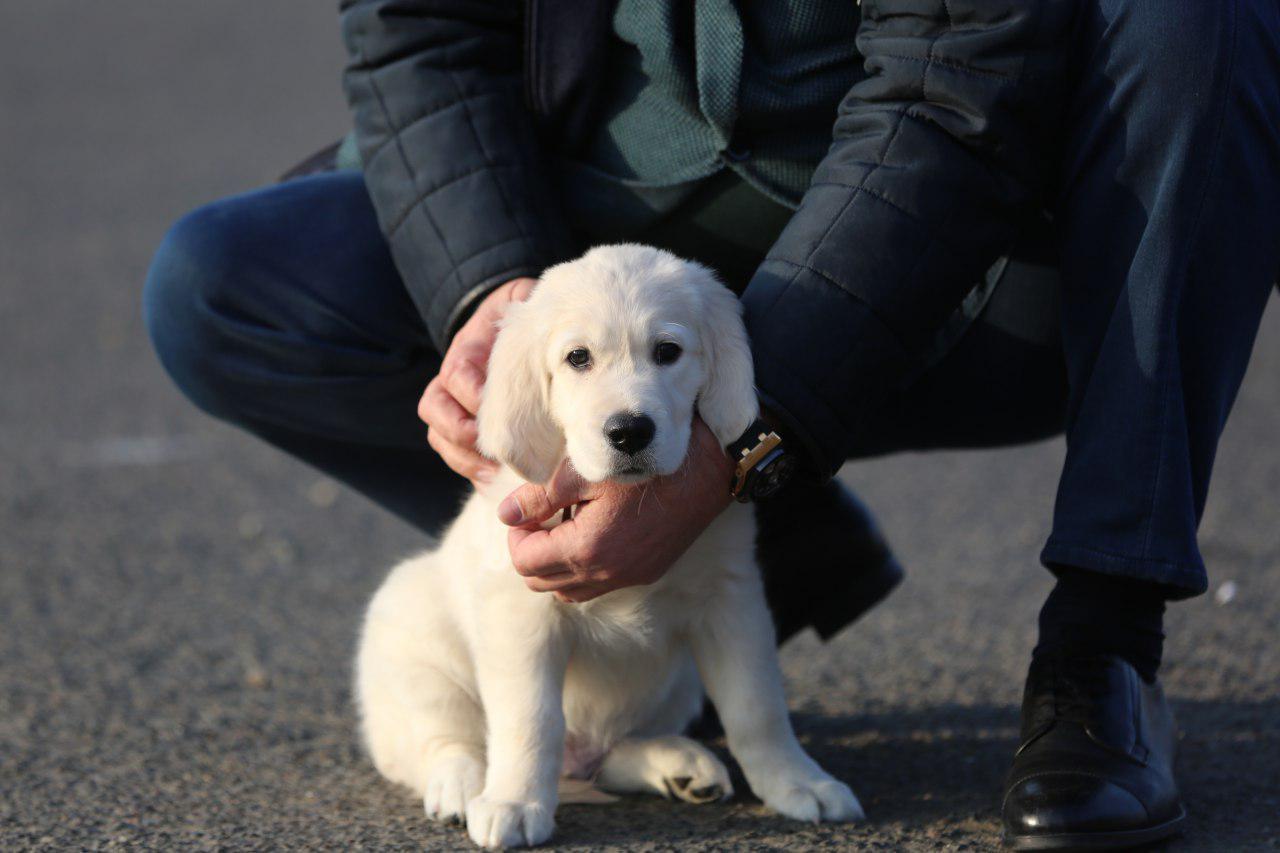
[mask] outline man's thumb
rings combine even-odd
[[[538,524],[550,518],[556,513],[585,499],[583,492],[584,482],[567,462],[559,467],[547,485],[525,484],[508,495],[498,506],[498,518],[505,524],[512,526],[527,524]]]

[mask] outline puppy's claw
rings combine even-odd
[[[858,800],[848,786],[831,777],[810,780],[793,781],[771,786],[761,797],[767,806],[785,816],[793,819],[811,823],[828,822],[854,822],[864,820],[865,814]]]
[[[693,801],[699,803],[703,803],[715,801],[721,799],[724,795],[724,790],[719,784],[713,784],[689,791],[689,798]]]
[[[548,840],[554,831],[554,819],[551,811],[540,804],[531,802],[512,802],[489,799],[482,795],[474,799],[467,805],[466,814],[467,830],[472,840],[479,846],[493,850],[509,848],[535,846]]]
[[[458,755],[444,758],[434,763],[430,770],[423,799],[424,811],[429,818],[446,824],[462,823],[467,803],[479,793],[483,785],[484,767],[480,761],[469,755]]]
[[[712,802],[727,798],[732,794],[732,788],[727,781],[721,782],[713,781],[698,787],[692,787],[693,778],[686,776],[663,779],[665,791],[664,796],[668,799],[676,799],[695,804],[700,804]]]

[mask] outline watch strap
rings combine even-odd
[[[727,450],[735,465],[734,479],[731,485],[731,492],[735,499],[744,502],[750,499],[750,482],[762,464],[781,453],[782,438],[764,419],[756,419],[743,434],[740,438],[728,445]]]

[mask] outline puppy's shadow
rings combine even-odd
[[[785,820],[767,811],[750,793],[735,763],[729,761],[737,794],[729,803],[699,806],[668,802],[652,797],[629,797],[612,806],[566,806],[559,810],[554,845],[561,849],[584,849],[643,841],[646,847],[732,846],[779,847],[826,841],[848,844],[890,839],[895,846],[942,846],[963,840],[998,845],[1001,784],[1017,741],[1018,713],[1013,706],[939,706],[927,709],[830,716],[800,713],[793,716],[797,732],[814,758],[836,776],[851,783],[868,813],[868,823],[853,828],[827,825],[816,827]],[[1280,833],[1280,698],[1256,702],[1174,701],[1182,731],[1178,774],[1190,814],[1185,835],[1166,846],[1172,850],[1237,849],[1278,844]],[[727,759],[722,740],[710,744]]]
[[[831,773],[850,783],[868,813],[868,822],[859,826],[811,825],[790,821],[770,812],[752,795],[736,763],[729,759],[722,739],[708,742],[732,770],[735,795],[730,802],[702,806],[668,802],[652,797],[628,797],[615,806],[565,806],[558,811],[557,849],[587,849],[609,844],[633,844],[642,839],[647,847],[681,846],[783,848],[802,843],[855,843],[872,840],[891,827],[894,838],[925,828],[933,840],[943,844],[949,836],[980,832],[996,843],[996,803],[1001,779],[1016,740],[1017,710],[1000,707],[965,708],[946,706],[924,711],[831,716],[800,713],[792,718],[806,750]]]

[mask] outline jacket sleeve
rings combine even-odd
[[[1043,198],[1045,176],[1054,174],[1054,137],[1064,74],[1061,58],[1072,0],[864,0],[858,43],[868,75],[850,91],[840,106],[831,146],[796,212],[742,297],[763,401],[799,438],[818,473],[833,475],[847,458],[862,418],[911,372],[934,335],[987,268],[1013,240],[1022,214]]]
[[[568,256],[571,240],[548,181],[531,115],[523,103],[521,79],[522,54],[519,0],[343,0],[340,5],[343,35],[350,58],[343,85],[351,107],[368,190],[397,267],[440,352],[479,298],[511,278],[540,275],[545,267]]]

